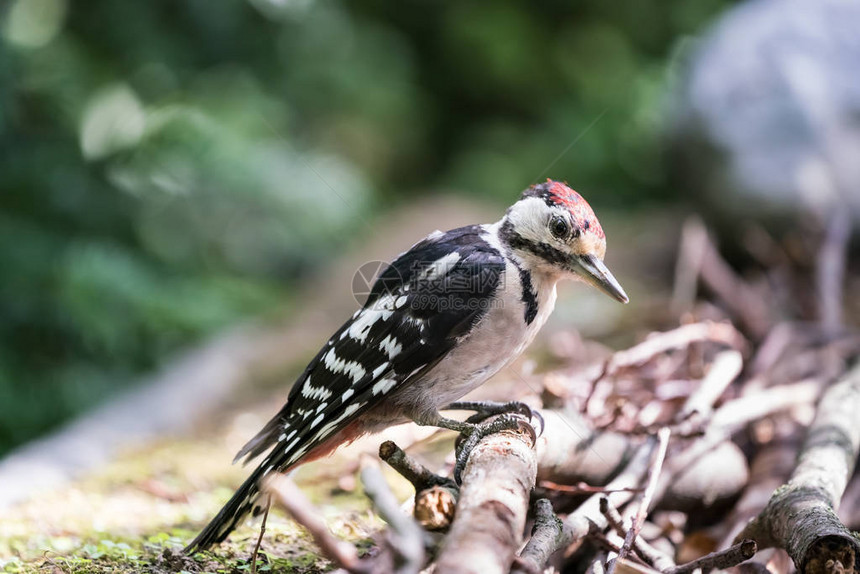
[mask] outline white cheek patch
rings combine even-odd
[[[557,210],[550,207],[541,199],[536,197],[529,197],[514,204],[507,215],[508,220],[512,223],[516,232],[524,239],[539,243],[546,242],[549,236],[547,229],[547,224],[553,216],[557,214]]]

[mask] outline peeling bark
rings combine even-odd
[[[784,548],[792,558],[799,572],[816,574],[836,571],[859,572],[857,561],[860,556],[860,542],[839,520],[835,513],[856,461],[860,442],[860,366],[856,366],[846,375],[827,390],[821,400],[790,480],[773,494],[765,508],[736,538],[754,538],[761,547],[775,546]]]
[[[535,483],[537,464],[532,435],[526,432],[502,431],[482,439],[474,449],[465,468],[455,517],[441,550],[436,565],[436,572],[451,574],[482,574],[507,573],[521,544],[526,520],[530,493]]]

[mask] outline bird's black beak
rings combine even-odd
[[[615,299],[625,304],[630,301],[624,290],[604,263],[598,258],[592,255],[582,255],[574,257],[572,261],[575,272],[585,281]]]

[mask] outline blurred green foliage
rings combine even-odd
[[[624,206],[673,197],[665,182],[659,144],[665,88],[688,35],[696,32],[728,2],[717,0],[542,2],[410,2],[303,0],[89,0],[13,0],[0,5],[0,438],[0,453],[49,429],[115,392],[184,346],[238,320],[266,312],[287,301],[292,283],[344,244],[386,206],[429,189],[466,190],[508,203],[526,185],[548,176],[568,179],[595,203]]]

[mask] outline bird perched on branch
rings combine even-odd
[[[519,424],[512,413],[533,414],[523,403],[453,403],[511,362],[529,345],[555,306],[557,281],[566,278],[580,279],[625,304],[629,298],[603,262],[606,246],[605,235],[589,204],[576,192],[561,182],[550,180],[527,189],[498,222],[433,233],[399,256],[377,279],[366,302],[325,344],[293,385],[285,405],[235,457],[248,461],[267,452],[259,465],[218,514],[186,548],[189,553],[222,541],[250,513],[259,513],[265,506],[259,483],[271,472],[283,472],[324,455],[364,434],[408,421],[454,430],[465,438],[458,453],[455,474],[457,481],[471,449],[483,436]],[[441,416],[440,408],[476,411],[465,422]]]

